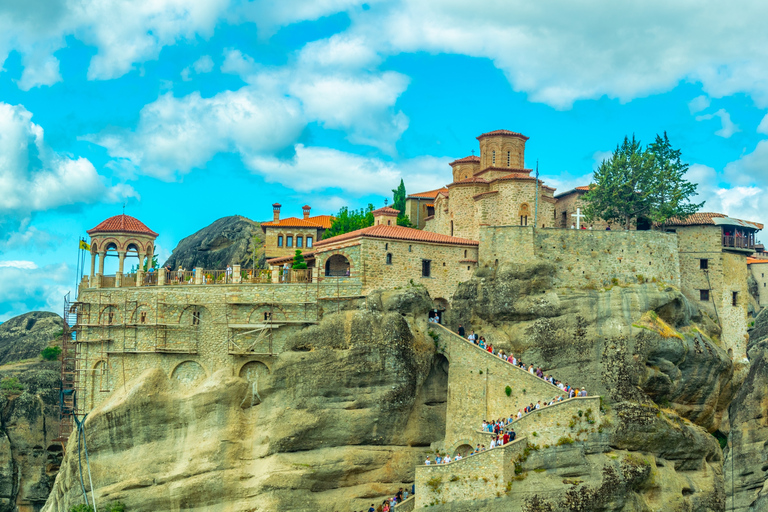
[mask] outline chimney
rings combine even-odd
[[[278,222],[280,217],[280,214],[281,204],[277,203],[272,204],[273,210],[273,222]]]
[[[309,205],[305,205],[304,207],[303,205],[303,218],[306,219],[304,220],[309,219],[310,215],[311,208]]]
[[[397,218],[399,214],[399,211],[385,206],[372,212],[374,219],[374,226],[379,225],[397,226]]]

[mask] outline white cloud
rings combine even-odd
[[[601,151],[599,150],[594,152],[592,156],[593,164],[593,171],[598,169],[602,162],[610,159],[613,155],[613,151]]]
[[[137,195],[131,187],[123,185],[108,186],[88,159],[60,154],[49,148],[45,142],[43,129],[31,121],[32,114],[20,105],[11,105],[0,102],[0,197],[0,226],[5,219],[17,222],[34,212],[53,209],[62,206],[84,203],[111,202]]]
[[[768,134],[768,115],[766,115],[759,124],[756,131],[763,134]]]
[[[719,117],[721,121],[721,129],[714,132],[718,137],[729,138],[735,133],[741,130],[731,121],[730,114],[724,109],[719,109],[718,111],[712,114],[701,115],[696,117],[696,121],[710,120],[715,117]]]
[[[0,303],[0,321],[5,321],[12,317],[32,311],[45,310],[61,313],[64,295],[74,286],[74,272],[65,264],[47,266],[39,268],[27,264],[33,262],[14,262],[28,265],[0,265],[0,280],[3,284],[3,299]]]
[[[28,269],[33,270],[38,268],[36,264],[32,261],[18,260],[0,260],[0,268],[11,267],[21,269]]]
[[[705,95],[700,95],[689,102],[688,106],[691,113],[697,113],[704,110],[710,106],[711,100]]]
[[[205,55],[201,57],[191,65],[182,70],[181,75],[182,80],[187,81],[191,80],[191,74],[204,74],[213,71],[214,63],[211,56]]]
[[[243,54],[240,50],[234,49],[229,49],[224,52],[225,58],[221,68],[221,72],[240,75],[242,77],[248,77],[256,72],[257,66],[254,60],[249,56]]]

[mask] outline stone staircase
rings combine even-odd
[[[396,508],[397,512],[423,508],[431,505],[456,501],[489,499],[503,496],[513,488],[515,480],[521,478],[516,473],[516,463],[525,459],[529,451],[578,441],[597,428],[601,420],[600,397],[575,397],[532,411],[511,423],[517,435],[516,440],[506,445],[484,451],[447,464],[417,466],[415,478],[416,493],[412,504],[404,502]],[[439,324],[430,325],[438,334],[438,350],[449,360],[448,400],[446,418],[446,437],[440,452],[454,456],[459,452],[470,451],[478,444],[489,446],[493,434],[478,429],[484,419],[492,420],[507,418],[530,403],[547,402],[565,393],[560,388],[490,353]]]

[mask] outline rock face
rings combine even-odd
[[[13,362],[39,357],[40,351],[48,345],[49,341],[62,331],[63,326],[61,317],[55,313],[47,312],[31,312],[10,319],[0,325],[0,365]]]
[[[178,510],[257,511],[289,510],[352,511],[364,509],[414,481],[414,465],[444,439],[449,363],[436,349],[425,316],[432,303],[420,286],[372,295],[297,335],[280,355],[263,368],[256,383],[221,372],[190,388],[171,381],[159,371],[150,370],[91,413],[86,424],[91,473],[99,502],[122,500],[130,511]],[[519,481],[513,482],[512,491],[493,500],[434,505],[435,511],[687,511],[724,511],[723,453],[715,437],[732,394],[732,366],[726,352],[711,339],[712,328],[676,289],[651,283],[601,290],[553,290],[549,281],[552,271],[547,266],[529,265],[484,272],[460,286],[446,317],[451,325],[475,330],[495,344],[565,381],[586,387],[591,395],[603,395],[606,421],[583,435],[580,442],[531,450],[519,464]],[[82,501],[74,435],[44,511],[63,512]]]
[[[768,415],[768,310],[764,309],[756,318],[754,328],[750,333],[748,352],[750,367],[749,373],[730,406],[729,411],[732,426],[729,439],[729,447],[725,464],[725,481],[729,496],[727,509],[740,512],[768,510]]]
[[[241,216],[231,216],[219,219],[210,225],[183,239],[179,243],[163,266],[170,265],[171,269],[176,269],[180,266],[189,270],[198,267],[209,269],[224,269],[228,265],[239,264],[245,268],[249,268],[253,265],[254,244],[256,248],[256,265],[263,262],[263,233],[259,224]]]
[[[3,355],[3,364],[0,368],[0,382],[9,378],[16,378],[22,387],[16,390],[0,390],[0,512],[37,511],[44,505],[54,481],[63,453],[63,447],[51,441],[58,436],[60,362],[47,362],[40,359],[40,350],[61,336],[62,320],[57,314],[43,312],[32,312],[9,320],[0,326],[0,351]],[[23,362],[13,362],[17,359]]]

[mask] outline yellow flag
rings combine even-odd
[[[85,240],[81,240],[80,243],[79,248],[83,250],[90,250],[90,246]]]

